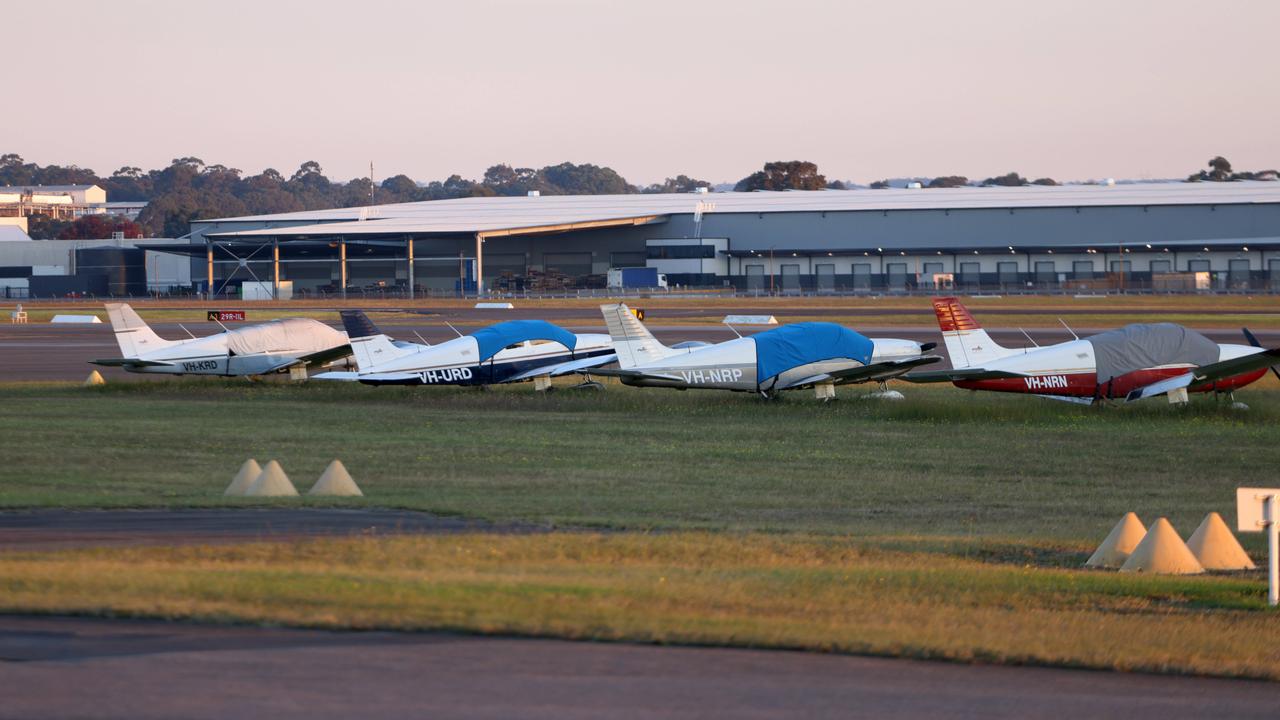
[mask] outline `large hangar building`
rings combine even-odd
[[[878,293],[940,290],[1030,292],[1127,290],[1280,292],[1280,182],[1230,182],[875,190],[588,196],[483,197],[196,221],[185,243],[152,248],[192,255],[192,277],[204,292],[225,293],[247,280],[305,293],[453,293],[555,292],[602,286],[608,269],[649,265],[666,274],[671,285],[768,293]]]

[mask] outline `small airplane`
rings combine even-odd
[[[901,379],[919,383],[948,382],[965,389],[1020,393],[1084,404],[1119,398],[1127,402],[1165,394],[1171,403],[1186,403],[1190,392],[1229,393],[1261,378],[1269,367],[1280,377],[1273,365],[1280,361],[1280,349],[1264,349],[1250,331],[1243,330],[1250,345],[1219,344],[1188,328],[1170,323],[1134,324],[1088,337],[1048,346],[1022,349],[1005,348],[995,343],[960,301],[954,297],[934,298],[933,305],[953,368],[907,374]]]
[[[436,345],[418,344],[392,339],[380,331],[362,311],[341,311],[357,367],[356,372],[331,372],[317,375],[315,379],[356,381],[366,384],[479,386],[533,380],[537,390],[550,389],[550,378],[571,373],[581,373],[616,360],[608,336],[596,334],[574,334],[549,322],[538,320],[518,320],[499,323]],[[588,380],[583,386],[600,387]]]
[[[105,307],[123,357],[89,361],[98,366],[120,367],[129,372],[184,375],[255,376],[288,371],[294,378],[305,379],[308,368],[328,366],[350,356],[351,349],[345,334],[315,320],[299,318],[281,319],[235,329],[226,329],[213,335],[182,340],[166,340],[159,337],[127,303],[106,303]]]
[[[915,367],[940,361],[942,357],[923,354],[936,345],[896,339],[871,339],[834,323],[818,322],[796,323],[716,344],[688,343],[672,348],[659,343],[625,304],[608,304],[601,307],[617,356],[618,368],[596,369],[595,374],[618,377],[623,384],[642,387],[664,387],[680,389],[715,389],[757,393],[768,398],[783,390],[813,387],[818,398],[832,400],[835,385],[876,381],[884,391],[885,383]]]

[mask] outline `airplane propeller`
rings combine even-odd
[[[1259,348],[1263,347],[1254,334],[1247,328],[1242,328],[1242,331],[1246,339],[1251,346]],[[1275,374],[1278,379],[1280,379],[1280,369],[1273,365],[1270,369]]]

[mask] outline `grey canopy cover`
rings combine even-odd
[[[250,326],[229,331],[226,338],[229,350],[236,355],[245,355],[269,352],[291,352],[314,353],[347,344],[345,335],[318,321],[302,318],[291,318]]]
[[[1173,323],[1133,324],[1087,338],[1094,350],[1097,372],[1097,383],[1103,384],[1118,376],[1144,368],[1183,363],[1199,366],[1215,363],[1219,360],[1220,351],[1218,345],[1201,334]]]

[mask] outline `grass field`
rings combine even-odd
[[[204,548],[102,550],[0,555],[0,611],[83,613],[365,629],[434,629],[602,640],[806,649],[968,661],[1039,664],[1280,679],[1280,656],[1275,650],[1280,614],[1264,610],[1262,585],[1255,578],[1142,576],[1030,567],[1026,550],[982,541],[955,546],[931,540],[677,533],[673,534],[570,534],[333,540]]]
[[[1201,397],[1187,409],[1156,401],[1131,406],[1090,408],[1024,397],[971,393],[947,387],[903,387],[909,399],[898,403],[859,399],[865,388],[841,388],[841,401],[825,405],[800,392],[770,403],[748,395],[630,389],[612,383],[604,393],[565,390],[539,395],[526,385],[489,390],[199,381],[115,384],[100,388],[32,384],[0,385],[0,433],[7,445],[0,471],[0,507],[74,506],[85,507],[228,505],[221,492],[244,458],[277,459],[304,490],[334,456],[342,459],[368,494],[362,503],[492,519],[617,528],[711,529],[840,534],[915,534],[1055,539],[1085,545],[1097,541],[1125,510],[1149,520],[1163,514],[1188,533],[1210,509],[1230,516],[1236,485],[1273,482],[1280,463],[1280,394],[1271,378],[1239,394],[1253,409],[1239,413]]]
[[[801,392],[770,403],[745,395],[630,389],[534,393],[528,385],[488,390],[179,380],[85,388],[64,384],[0,384],[0,508],[356,505],[411,508],[478,518],[643,532],[569,532],[544,535],[364,538],[256,545],[0,553],[0,611],[83,613],[352,628],[438,629],[590,639],[749,646],[1280,679],[1280,614],[1265,609],[1262,573],[1174,578],[1079,570],[1084,558],[1125,510],[1136,510],[1147,522],[1165,514],[1186,536],[1210,509],[1232,518],[1235,486],[1273,483],[1280,460],[1280,390],[1271,378],[1239,394],[1253,409],[1240,413],[1201,397],[1184,409],[1159,402],[1095,408],[937,387],[903,387],[907,401],[866,400],[864,388],[842,388],[838,402],[824,404]],[[239,464],[247,457],[278,458],[303,490],[333,457],[342,458],[368,495],[362,499],[253,501],[220,496]],[[1260,535],[1241,536],[1256,559],[1263,555]]]

